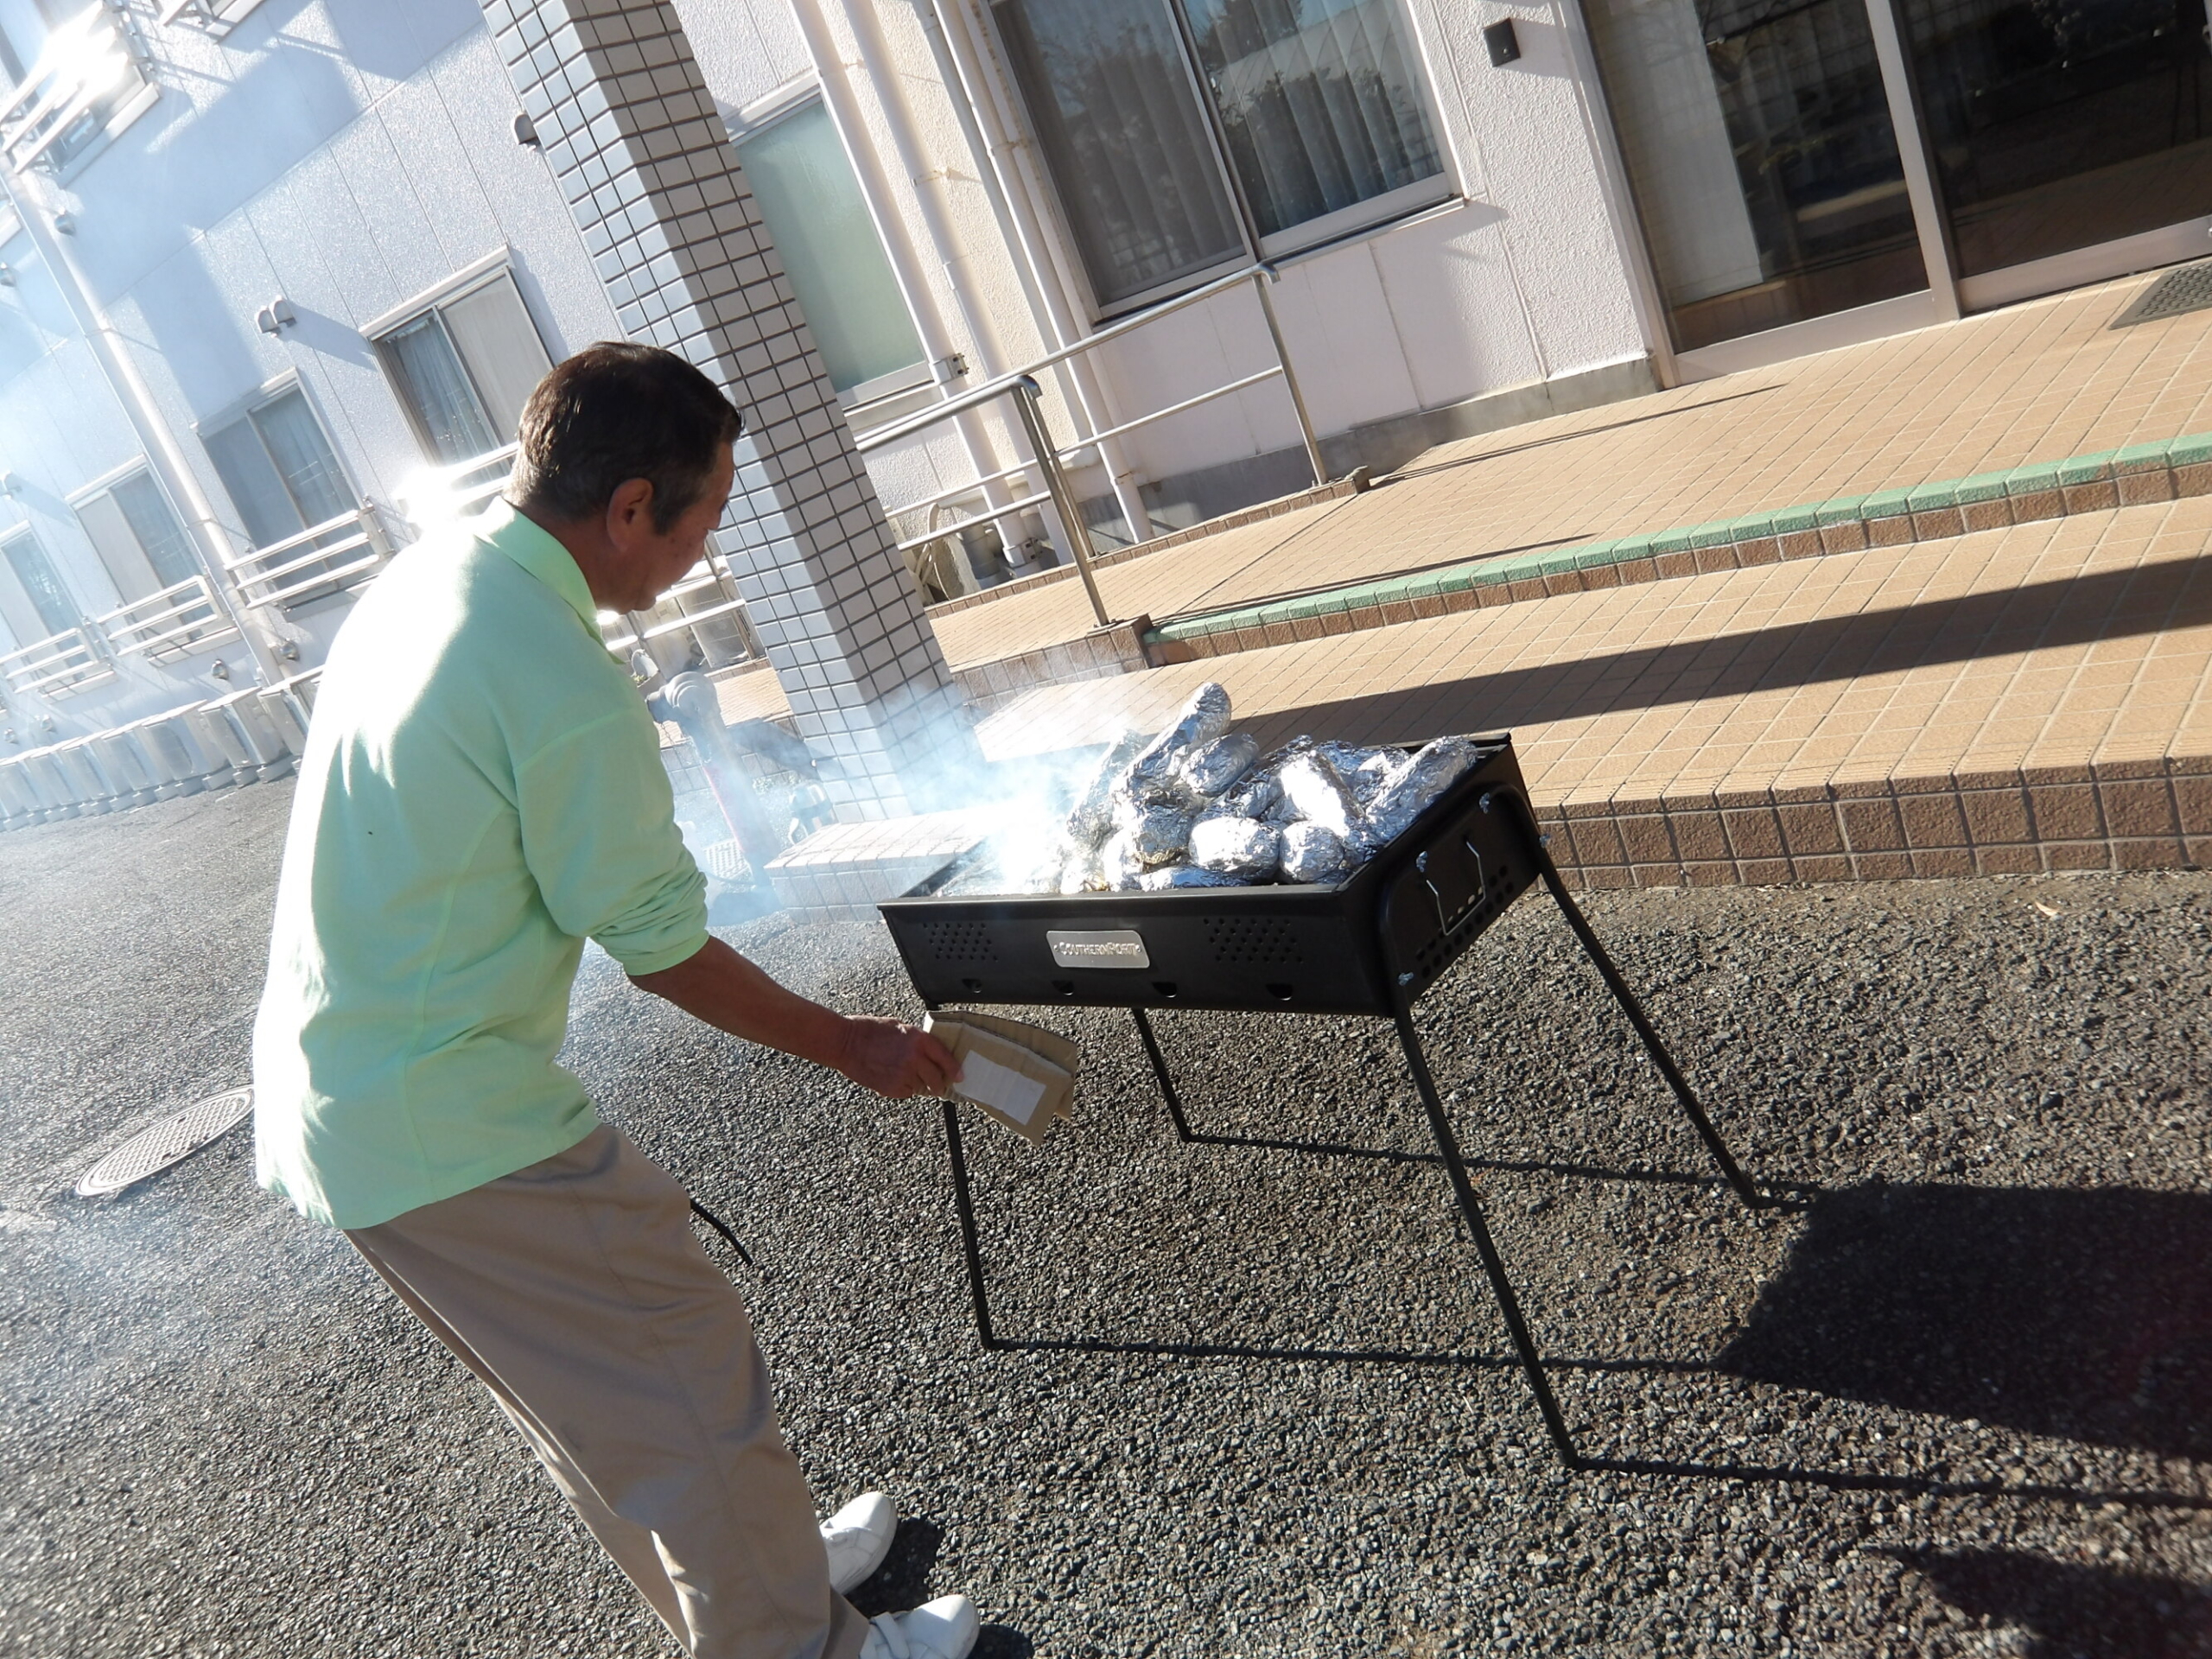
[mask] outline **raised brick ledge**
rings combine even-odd
[[[2212,865],[2212,755],[2166,757],[1847,783],[1537,804],[1536,813],[1562,877],[1576,889],[1796,883],[2120,869],[2196,869]]]
[[[1405,620],[1407,606],[1417,618],[1503,605],[1528,600],[1918,542],[1939,541],[1990,529],[2212,493],[2212,448],[2209,435],[2022,468],[2000,475],[2009,492],[1978,477],[1748,518],[1730,524],[1636,537],[1544,555],[1524,555],[1421,577],[1383,579],[1337,591],[1261,603],[1157,630],[1144,641],[1148,660],[1163,666],[1334,632],[1376,629]],[[2098,474],[2075,483],[2077,471]]]

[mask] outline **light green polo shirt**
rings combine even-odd
[[[584,939],[595,939],[632,975],[674,967],[705,945],[705,882],[680,839],[654,725],[630,676],[605,647],[584,576],[557,540],[502,502],[478,518],[409,548],[366,589],[330,650],[301,768],[279,883],[269,973],[253,1034],[257,1177],[307,1215],[347,1229],[372,1225],[519,1169],[575,1145],[599,1122],[579,1080],[556,1064]]]

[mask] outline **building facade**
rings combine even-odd
[[[1044,419],[1096,542],[1125,544],[1460,435],[1805,353],[2212,251],[2206,29],[2191,1],[1803,0],[0,0],[0,677],[8,749],[98,730],[232,687],[312,675],[360,582],[420,530],[498,490],[520,402],[549,363],[597,338],[668,336],[771,416],[717,552],[656,614],[605,620],[666,668],[728,669],[766,656],[809,735],[895,756],[943,714],[945,677],[918,607],[1058,557],[1068,536],[1006,397],[927,421],[931,410],[1033,368]],[[639,119],[602,142],[594,123],[685,98],[704,105],[678,180]],[[887,760],[834,802],[861,814],[918,804]],[[744,229],[683,238],[711,194]]]

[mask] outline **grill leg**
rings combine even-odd
[[[1585,1466],[1557,1404],[1484,1217],[1414,1032],[1409,1010],[1400,1008],[1395,1016],[1399,1038],[1427,1114],[1432,1131],[1447,1170],[1453,1192],[1497,1298],[1515,1348],[1549,1434],[1564,1465],[1572,1471]]]
[[[987,1300],[983,1267],[980,1254],[970,1187],[956,1104],[950,1097],[942,1102],[944,1123],[952,1174],[954,1197],[967,1268],[976,1322],[982,1346],[989,1351],[1001,1345],[993,1332]]]
[[[1775,1201],[1761,1193],[1735,1160],[1635,996],[1571,896],[1543,844],[1525,805],[1517,796],[1502,791],[1481,798],[1484,810],[1491,810],[1495,801],[1503,799],[1505,815],[1513,822],[1529,856],[1586,952],[1626,1015],[1714,1160],[1742,1201],[1750,1208],[1764,1208]]]
[[[1146,1011],[1142,1007],[1133,1007],[1132,1011],[1143,1046],[1150,1062],[1177,1134],[1185,1142],[1192,1141],[1194,1137],[1185,1116],[1179,1099],[1168,1074],[1160,1046]]]

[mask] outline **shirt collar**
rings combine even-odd
[[[596,606],[582,573],[568,550],[549,532],[502,499],[497,499],[477,519],[474,533],[478,538],[488,543],[553,590],[582,619],[595,638],[601,637]]]

